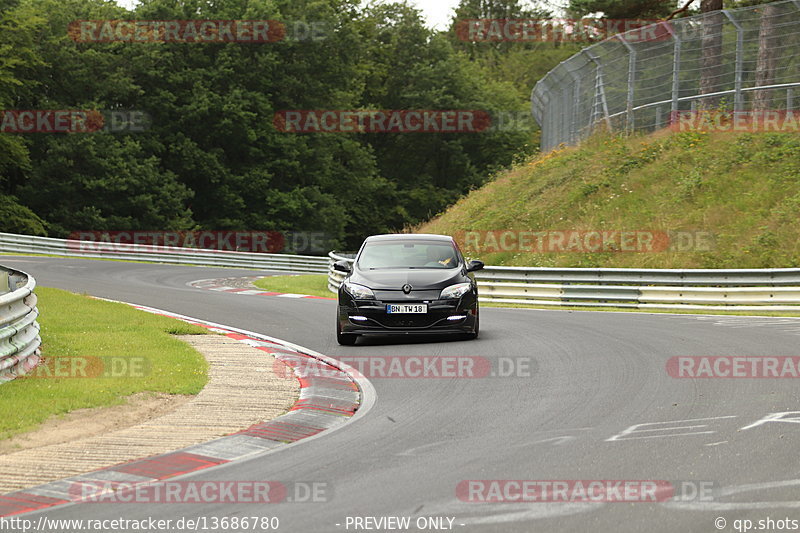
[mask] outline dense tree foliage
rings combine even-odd
[[[682,16],[695,15],[701,12],[706,12],[723,8],[729,9],[764,4],[774,2],[773,0],[707,0],[569,0],[568,10],[572,15],[580,17],[600,13],[604,18],[615,19],[657,19],[664,18],[677,11],[676,15]]]
[[[367,234],[400,229],[438,213],[520,155],[536,149],[536,132],[528,127],[497,128],[481,133],[286,133],[273,123],[276,112],[287,110],[483,110],[495,116],[527,113],[530,88],[546,71],[578,49],[551,43],[515,44],[466,43],[449,32],[435,32],[425,27],[419,12],[404,3],[371,3],[349,0],[143,0],[132,12],[104,0],[0,0],[0,109],[53,110],[145,111],[149,117],[147,130],[85,133],[0,133],[0,192],[5,210],[30,215],[30,231],[62,237],[74,230],[154,230],[215,229],[327,231],[341,247],[353,247]],[[287,38],[272,43],[74,42],[67,29],[74,20],[140,20],[235,19],[283,21]],[[516,0],[463,0],[456,16],[545,16],[547,12],[522,9]],[[317,39],[303,38],[311,26],[321,28]],[[7,220],[0,223],[0,231],[22,227]]]
[[[575,16],[584,16],[600,12],[605,17],[611,19],[648,19],[663,18],[669,15],[677,6],[679,0],[570,0],[569,9]],[[685,4],[686,0],[681,0],[681,5]]]

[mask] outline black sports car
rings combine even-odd
[[[332,266],[336,270],[348,273],[338,292],[337,339],[340,344],[353,345],[359,335],[424,334],[460,333],[475,339],[479,334],[478,288],[472,273],[485,266],[480,260],[466,263],[455,241],[450,236],[421,234],[388,234],[368,237],[362,245],[352,266],[347,261],[339,261]]]

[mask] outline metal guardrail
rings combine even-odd
[[[479,288],[480,301],[487,302],[556,307],[609,307],[616,308],[769,311],[800,311],[800,269],[641,269],[511,267],[488,266],[475,273]],[[352,257],[331,252],[329,256],[329,269],[328,288],[335,293],[345,276],[332,268],[333,262],[341,260],[353,261]]]
[[[37,365],[40,359],[40,345],[39,326],[35,319],[40,315],[36,306],[37,300],[34,290],[36,285],[34,278],[21,271],[0,267],[0,383],[4,383],[28,372]]]
[[[276,254],[200,249],[177,247],[58,239],[33,236],[0,233],[0,252],[45,254],[68,257],[100,258],[176,264],[186,264],[211,266],[319,273],[326,273],[328,269],[328,259],[323,256],[310,256],[283,254]]]
[[[525,305],[595,307],[683,309],[800,311],[800,269],[634,269],[514,267],[487,266],[476,274],[482,301]],[[81,249],[82,241],[75,241],[0,233],[0,252],[34,253],[76,257],[103,258],[182,264],[189,264],[328,274],[328,289],[336,293],[345,275],[333,269],[333,262],[341,260],[353,261],[354,254],[330,252],[326,257],[206,250],[186,248],[112,243],[103,243],[101,249]],[[19,280],[13,275],[9,276],[10,284]],[[0,296],[0,303],[9,295]]]
[[[650,132],[665,127],[681,112],[694,111],[699,107],[741,113],[772,110],[794,111],[797,106],[795,94],[800,86],[800,71],[797,60],[797,36],[800,31],[800,0],[785,0],[671,20],[619,34],[584,49],[555,67],[535,85],[531,95],[531,111],[542,129],[541,148],[545,152],[562,144],[576,144],[590,135],[596,126],[602,124],[607,130]]]

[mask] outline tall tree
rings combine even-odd
[[[364,96],[364,107],[388,109],[467,110],[512,113],[526,105],[510,83],[494,79],[481,65],[456,52],[449,38],[425,28],[419,12],[402,3],[379,5],[369,11],[370,25],[377,33],[367,38],[376,44],[370,49],[370,74],[366,81]],[[514,154],[531,138],[530,132],[518,131],[438,134],[434,133],[370,134],[363,137],[375,151],[381,175],[396,184],[401,204],[410,222],[418,222],[441,211],[467,191],[482,184],[495,167],[511,163]]]
[[[524,6],[520,0],[461,0],[455,10],[456,16],[456,20],[463,18],[476,19],[508,19],[528,17],[539,12],[539,9],[531,9]]]
[[[701,0],[700,6],[702,14],[702,36],[701,43],[702,51],[699,90],[700,94],[710,94],[721,90],[722,74],[722,43],[723,13],[719,10],[723,9],[723,0]],[[720,100],[718,96],[700,99],[700,108],[705,109],[717,108]]]
[[[677,0],[569,0],[568,11],[572,17],[581,17],[600,12],[606,19],[647,19],[664,18],[676,8]]]
[[[37,35],[45,19],[28,6],[20,6],[16,0],[1,0],[0,5],[0,110],[16,107],[37,83],[35,72],[35,68],[43,63],[36,47]],[[17,185],[24,181],[24,174],[31,166],[28,148],[24,138],[11,134],[0,134],[0,192],[13,193]]]
[[[759,28],[759,44],[756,68],[756,86],[765,86],[775,83],[776,59],[775,52],[778,47],[776,25],[778,10],[775,5],[768,4],[762,9]],[[753,111],[766,111],[771,107],[772,91],[767,89],[754,92]]]
[[[545,8],[535,7],[527,7],[518,0],[461,0],[456,8],[448,33],[452,44],[458,50],[466,52],[473,58],[478,58],[483,61],[493,64],[499,63],[502,56],[512,50],[524,49],[537,51],[543,48],[541,42],[517,42],[510,40],[472,42],[468,39],[469,33],[468,24],[472,21],[492,21],[537,19],[547,19],[551,17],[551,12]]]

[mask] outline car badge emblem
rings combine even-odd
[[[409,294],[411,291],[413,287],[409,284],[405,284],[402,286],[402,290],[405,294]]]

